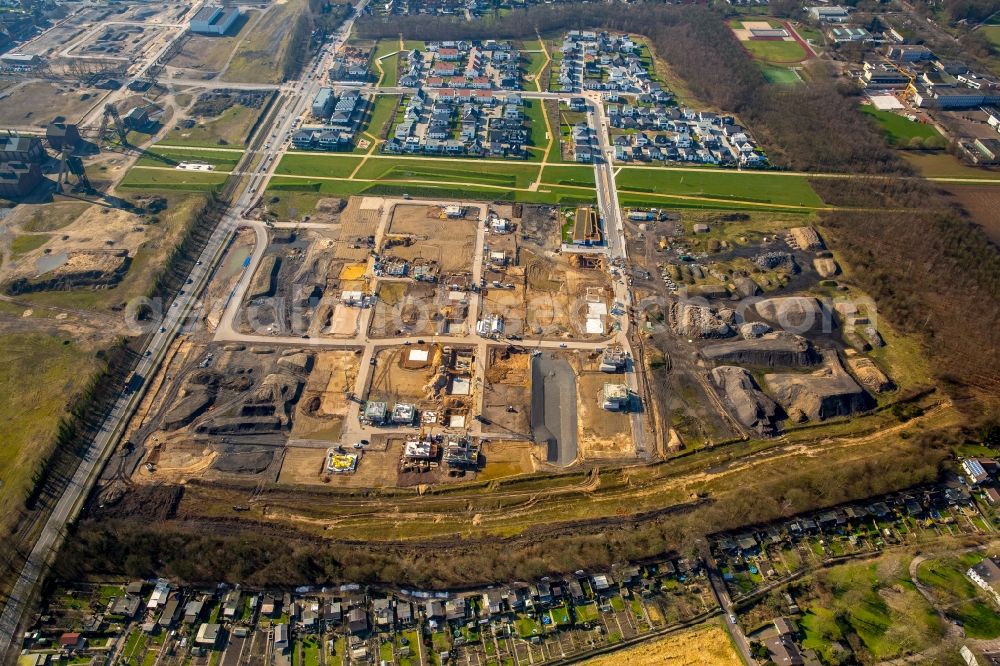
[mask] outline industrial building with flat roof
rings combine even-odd
[[[218,6],[208,6],[201,9],[193,18],[190,25],[191,31],[198,34],[213,35],[225,35],[241,16],[240,8],[225,8]]]

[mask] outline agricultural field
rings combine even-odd
[[[1000,243],[1000,217],[996,215],[1000,201],[1000,183],[981,185],[957,184],[948,185],[948,190],[970,216],[974,222],[978,224],[995,243]]]
[[[991,180],[1000,181],[1000,171],[973,167],[965,165],[954,156],[946,152],[904,151],[903,156],[924,178],[939,179],[959,178]]]
[[[873,105],[861,105],[861,111],[874,119],[885,134],[890,144],[896,146],[906,146],[915,140],[921,141],[932,140],[944,145],[944,139],[933,125],[911,120],[894,112],[875,109]]]

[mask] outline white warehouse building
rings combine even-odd
[[[240,9],[232,7],[226,8],[218,6],[205,6],[191,20],[190,28],[193,33],[212,35],[225,35],[241,15]]]

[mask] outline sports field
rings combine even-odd
[[[729,26],[740,42],[755,59],[771,63],[798,63],[805,59],[808,55],[803,47],[795,40],[790,37],[770,39],[754,38],[751,34],[751,30],[772,29],[780,29],[785,28],[780,21],[765,19],[755,19],[742,22],[738,21],[730,21]]]
[[[765,77],[769,82],[784,85],[794,85],[803,81],[796,72],[786,67],[761,62],[759,65]]]
[[[771,63],[798,63],[806,58],[806,54],[799,42],[793,41],[750,40],[740,42],[756,59]]]

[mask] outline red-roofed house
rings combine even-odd
[[[86,639],[78,632],[68,632],[61,635],[59,639],[59,645],[61,649],[69,651],[82,649],[86,643]]]

